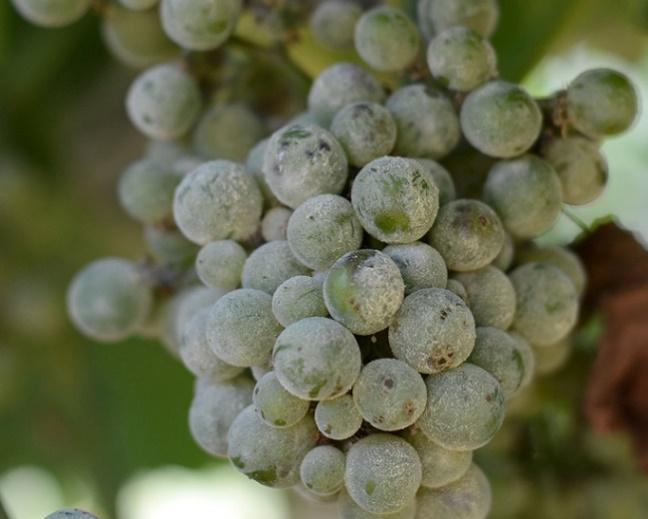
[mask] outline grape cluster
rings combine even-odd
[[[143,225],[150,257],[141,263],[111,258],[89,264],[72,282],[67,300],[70,314],[80,331],[99,341],[117,341],[135,333],[157,337],[197,378],[188,423],[196,442],[211,455],[230,458],[234,467],[259,483],[278,488],[295,488],[319,501],[338,500],[341,518],[483,518],[490,511],[490,485],[472,455],[495,436],[505,417],[506,403],[532,382],[534,376],[558,369],[569,353],[569,337],[577,322],[586,277],[578,258],[565,247],[541,248],[532,242],[552,226],[565,204],[580,205],[596,199],[605,187],[608,172],[599,141],[629,129],[639,105],[634,87],[622,73],[602,69],[583,72],[567,88],[540,102],[519,86],[498,78],[496,54],[488,40],[499,16],[496,0],[419,0],[416,21],[399,8],[326,0],[313,9],[309,21],[292,1],[277,2],[272,23],[279,44],[289,45],[294,23],[308,22],[314,38],[325,48],[356,50],[357,61],[331,64],[316,76],[306,97],[307,111],[295,117],[272,117],[219,90],[219,70],[228,56],[204,54],[238,44],[240,30],[262,6],[237,0],[160,0],[159,18],[152,2],[123,1],[105,8],[104,31],[109,47],[126,64],[148,67],[135,79],[125,102],[132,124],[153,142],[146,155],[123,172],[118,191],[123,210]],[[84,0],[13,0],[20,11],[37,24],[60,25],[78,18],[91,4]],[[178,46],[185,51],[184,61],[166,61]]]

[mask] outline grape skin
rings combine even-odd
[[[450,291],[462,299],[465,303],[469,305],[470,303],[467,292],[465,288],[462,283],[456,279],[452,278],[447,281],[446,289]]]
[[[270,139],[266,138],[258,142],[249,152],[245,164],[246,172],[252,176],[256,181],[263,196],[265,207],[272,207],[280,205],[280,203],[272,192],[266,181],[263,171],[263,163],[267,147]]]
[[[344,440],[350,438],[357,433],[361,426],[363,420],[350,394],[346,394],[332,399],[318,402],[316,407],[314,416],[316,424],[320,432],[326,437],[335,440]]]
[[[414,519],[417,505],[414,498],[403,508],[397,512],[385,514],[374,514],[363,509],[355,503],[344,489],[340,494],[338,500],[338,511],[340,519]]]
[[[273,427],[280,428],[293,426],[302,419],[307,413],[309,409],[309,402],[296,397],[284,389],[279,382],[275,373],[272,371],[263,376],[257,383],[253,393],[253,401],[256,410],[263,421]]]
[[[268,242],[281,240],[282,241],[287,240],[287,230],[289,221],[293,211],[284,207],[275,207],[266,212],[261,223],[261,233],[263,238]]]
[[[510,268],[513,263],[515,257],[516,251],[516,247],[510,233],[505,233],[505,238],[503,246],[500,252],[497,257],[493,260],[492,265],[497,268],[504,272],[505,272]]]
[[[44,27],[62,27],[73,23],[80,19],[90,8],[90,0],[11,0],[17,11],[26,19],[32,23]]]
[[[279,323],[285,327],[308,317],[327,317],[328,313],[323,296],[322,282],[315,279],[309,276],[296,276],[287,280],[279,286],[273,295],[272,304],[273,312]]]
[[[576,254],[567,248],[557,246],[547,247],[540,247],[528,246],[519,251],[516,258],[516,262],[520,265],[533,262],[541,262],[553,265],[559,269],[570,278],[578,293],[582,294],[585,288],[587,280],[587,276],[584,265]]]
[[[521,356],[524,374],[520,386],[520,390],[521,390],[529,386],[535,377],[536,369],[536,356],[532,347],[525,338],[515,332],[510,332],[509,334],[516,342],[516,346]]]
[[[272,295],[280,285],[290,278],[301,275],[310,275],[310,270],[299,262],[292,252],[287,241],[274,241],[265,244],[255,250],[247,259],[244,266],[242,276],[242,287],[260,290]]]
[[[324,496],[336,494],[344,485],[345,462],[345,457],[344,453],[335,447],[328,445],[322,445],[315,448],[308,452],[301,463],[300,472],[301,481],[308,490],[318,495]]]
[[[547,345],[532,345],[533,350],[536,363],[536,370],[539,376],[548,376],[560,370],[568,361],[571,354],[572,346],[570,338],[565,338],[553,344]]]
[[[447,267],[441,255],[433,247],[421,242],[414,242],[406,245],[391,245],[383,249],[383,253],[389,256],[398,266],[405,284],[405,296],[418,290],[428,288],[446,288],[448,277]]]
[[[247,258],[247,254],[244,248],[236,242],[231,240],[222,240],[208,243],[202,247],[197,256],[195,265],[197,274],[203,283],[209,287],[229,290],[237,288],[241,282],[241,277],[244,265]]]
[[[440,32],[450,27],[459,26],[464,26],[476,31],[486,38],[490,37],[495,30],[499,16],[499,9],[497,0],[419,0],[419,18],[422,25],[422,30],[429,33]]]
[[[451,175],[445,168],[435,161],[428,159],[418,158],[414,159],[425,168],[433,177],[436,185],[439,190],[439,205],[442,206],[456,199],[456,189]]]
[[[310,19],[310,27],[316,39],[321,43],[329,48],[339,50],[353,48],[354,38],[354,29],[357,21],[363,13],[361,7],[354,2],[335,0],[328,0],[319,4],[313,13]]]
[[[158,4],[158,0],[118,0],[121,4],[130,10],[145,10],[149,9]]]
[[[53,513],[48,515],[45,519],[99,519],[94,515],[93,515],[88,512],[78,509],[66,508]]]
[[[156,260],[162,264],[183,265],[190,263],[197,252],[197,246],[189,241],[176,229],[165,229],[154,226],[144,226],[144,240],[147,246],[147,250]]]

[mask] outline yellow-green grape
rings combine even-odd
[[[460,128],[459,119],[451,102],[447,95],[439,89],[418,83],[403,87],[395,91],[386,102],[387,109],[392,113],[397,125],[397,139],[393,154],[411,157],[438,159],[447,155],[456,147],[460,138]]]
[[[292,277],[303,275],[309,275],[311,271],[296,259],[289,246],[287,241],[275,241],[264,244],[254,251],[248,258],[245,263],[242,274],[242,287],[260,290],[272,295],[281,284]]]
[[[280,241],[287,240],[287,230],[289,221],[293,211],[284,207],[274,207],[265,213],[261,223],[261,232],[263,239],[268,242],[273,241]]]
[[[509,335],[515,340],[517,348],[521,356],[524,373],[520,386],[520,390],[521,390],[529,386],[535,377],[536,369],[536,356],[532,347],[526,339],[516,332],[510,332]]]
[[[464,301],[465,303],[469,304],[470,302],[468,298],[468,294],[465,288],[462,283],[453,278],[447,281],[446,289],[452,292]]]
[[[229,293],[221,298],[211,307],[207,324],[207,336],[210,347],[218,357],[235,366],[248,367],[265,363],[271,354],[274,343],[282,328],[272,313],[272,301],[270,296],[263,291],[248,289],[240,289]]]
[[[416,500],[412,499],[406,506],[397,512],[385,514],[376,514],[369,512],[357,505],[344,489],[340,494],[338,500],[338,512],[340,519],[414,519],[416,511]]]
[[[417,497],[419,505],[416,519],[485,519],[489,514],[491,507],[492,497],[490,484],[483,472],[477,465],[473,464],[462,478],[444,487],[436,489],[422,488]]]
[[[429,44],[427,51],[427,62],[432,75],[438,82],[452,90],[463,92],[471,91],[497,75],[497,56],[491,44],[477,32],[468,28],[460,26],[456,26],[447,29],[437,35]]]
[[[639,101],[636,89],[628,77],[621,73],[610,69],[601,68],[585,71],[571,82],[567,89],[566,98],[567,115],[570,123],[575,129],[589,137],[596,139],[619,134],[629,129],[634,122],[639,112]]]
[[[520,158],[496,163],[491,170],[484,186],[484,199],[497,212],[506,228],[514,238],[525,239],[537,237],[549,229],[555,222],[561,211],[562,193],[559,177],[549,163],[534,155],[526,155]]]
[[[340,110],[348,104],[360,101],[367,101],[380,103],[385,99],[385,94],[381,85],[372,75],[362,68],[354,64],[348,63],[337,63],[322,71],[313,82],[308,97],[308,109],[321,125],[328,127],[336,114]]]
[[[316,507],[327,507],[336,503],[338,498],[339,492],[327,495],[319,495],[314,493],[304,486],[304,485],[301,481],[291,489],[297,496],[309,503],[316,505]]]
[[[454,451],[446,449],[435,443],[426,436],[418,427],[415,426],[406,430],[403,436],[416,450],[421,460],[422,468],[422,478],[421,485],[430,488],[437,488],[442,487],[459,479],[467,472],[471,465],[473,455],[472,451]]]
[[[322,282],[315,279],[309,276],[296,276],[287,280],[279,286],[273,295],[272,304],[273,313],[280,324],[285,327],[308,317],[325,317],[329,315],[325,304],[323,295]]]
[[[194,441],[205,451],[217,457],[226,457],[228,450],[228,430],[238,415],[252,403],[253,382],[246,377],[242,376],[230,381],[219,383],[212,383],[202,380],[197,384],[195,394],[189,410],[189,428]]]
[[[252,366],[250,368],[251,373],[254,380],[258,382],[263,376],[272,371],[271,359],[268,359],[268,361],[262,365]]]
[[[146,10],[151,8],[157,4],[159,0],[118,0],[121,4],[130,10]]]
[[[440,252],[450,270],[462,272],[476,270],[486,266],[492,262],[500,252],[504,244],[505,238],[505,232],[502,224],[496,213],[487,205],[477,200],[461,199],[449,203],[441,207],[428,238],[430,244]]]
[[[438,189],[431,174],[416,161],[400,157],[382,157],[367,164],[356,177],[353,183],[351,194],[352,204],[364,229],[371,235],[385,243],[410,243],[419,239],[427,233],[436,217],[439,206]]]
[[[197,119],[202,105],[201,95],[196,82],[189,74],[177,66],[170,64],[162,64],[148,69],[137,77],[128,91],[126,102],[126,107],[130,120],[138,130],[151,139],[169,140],[179,138],[187,132]]]
[[[393,72],[404,70],[413,63],[418,54],[420,43],[417,27],[403,10],[392,7],[384,6],[374,8],[364,13],[356,24],[354,37],[355,47],[361,58],[375,70]]]
[[[154,226],[146,226],[144,229],[144,240],[146,244],[148,252],[158,261],[163,264],[169,264],[176,265],[189,263],[198,251],[197,246],[186,239],[178,230],[161,228]]]
[[[256,413],[254,406],[250,406],[242,411],[230,427],[228,438],[228,456],[235,468],[250,478],[266,486],[277,488],[289,488],[299,482],[299,468],[304,457],[315,445],[317,438],[317,430],[311,416],[307,415],[294,426],[279,429],[266,424]]]
[[[269,142],[269,138],[260,141],[252,148],[248,154],[245,164],[247,173],[254,177],[262,193],[264,200],[264,205],[270,207],[280,205],[280,203],[272,192],[267,183],[263,171],[263,163],[267,146]]]
[[[397,265],[385,254],[378,251],[365,249],[349,253],[343,256],[330,268],[324,284],[324,297],[327,308],[331,316],[357,335],[371,335],[388,327],[403,301],[405,285]]]
[[[257,229],[260,222],[263,203],[261,193],[254,179],[246,173],[242,165],[224,160],[218,160],[205,163],[185,176],[175,192],[173,211],[176,223],[185,236],[196,244],[204,245],[212,241],[227,239],[244,240],[250,237]]]
[[[375,514],[388,514],[397,512],[410,504],[420,486],[422,474],[421,461],[415,449],[401,437],[381,433],[368,436],[357,442],[348,450],[345,477],[345,487],[351,497],[362,509]]]
[[[365,420],[378,429],[384,431],[392,431],[401,430],[413,424],[420,416],[424,410],[427,396],[426,387],[421,375],[406,363],[396,359],[380,359],[371,362],[364,366],[353,388],[353,396],[356,406]]]
[[[328,445],[322,445],[316,447],[307,453],[302,462],[300,469],[301,481],[307,489],[316,494],[324,496],[335,494],[344,486],[345,460],[345,454],[335,447]]]
[[[558,268],[570,278],[578,293],[582,294],[585,288],[587,280],[587,275],[583,264],[579,257],[573,252],[567,248],[558,246],[540,247],[530,245],[519,250],[515,261],[519,264],[535,262],[540,262],[552,265]]]
[[[435,161],[428,159],[416,159],[433,177],[436,185],[439,190],[439,205],[441,206],[456,199],[456,189],[451,175],[445,168]]]
[[[256,410],[263,421],[272,426],[279,428],[292,426],[304,418],[309,409],[309,402],[301,399],[293,395],[284,389],[279,382],[274,372],[271,371],[262,377],[257,383],[253,393],[253,401]]]
[[[66,508],[68,509],[63,509],[48,515],[45,519],[98,519],[96,516],[88,512],[75,508]]]
[[[510,234],[511,233],[505,233],[505,238],[503,246],[500,252],[497,257],[493,260],[492,265],[505,272],[510,268],[513,263],[515,256],[516,251],[516,247]]]
[[[321,317],[310,317],[292,324],[281,333],[276,341],[273,352],[273,364],[277,377],[284,388],[297,397],[307,400],[323,400],[332,399],[345,393],[351,388],[358,376],[361,366],[361,355],[356,339],[348,330],[335,321]]]
[[[344,440],[350,438],[357,433],[361,426],[363,419],[354,402],[351,394],[346,394],[333,399],[318,402],[315,411],[314,418],[319,431],[326,437],[335,440]]]
[[[45,27],[62,27],[73,23],[80,19],[88,10],[91,4],[90,0],[11,0],[17,11],[26,19],[33,24]]]
[[[485,37],[490,37],[495,30],[499,16],[499,9],[497,0],[419,0],[418,5],[419,24],[424,31],[431,35],[441,32],[448,28],[456,26],[464,26],[476,31]]]
[[[566,337],[575,325],[578,317],[579,301],[578,293],[569,277],[556,267],[546,263],[534,262],[525,264],[517,268],[511,273],[510,278],[515,288],[517,300],[517,309],[513,327],[517,331],[533,345],[551,345]]]
[[[360,247],[363,237],[363,229],[350,202],[341,196],[325,194],[310,198],[298,207],[290,218],[287,230],[287,237],[290,248],[297,259],[306,266],[315,270],[326,270],[341,256]]]
[[[504,330],[508,329],[512,323],[515,315],[516,305],[516,295],[513,285],[507,276],[500,270],[492,266],[488,266],[478,270],[456,274],[455,278],[464,286],[468,297],[469,305],[477,326],[495,327]]]
[[[569,338],[565,338],[555,343],[548,345],[532,345],[536,363],[536,370],[538,375],[543,376],[548,376],[560,370],[568,362],[572,349],[572,345]]]
[[[359,5],[352,1],[344,0],[326,0],[317,6],[310,19],[310,27],[316,39],[325,46],[337,50],[342,50],[352,48],[354,43],[354,31],[356,23],[362,14],[362,9]]]
[[[490,441],[502,425],[505,415],[505,396],[497,379],[485,370],[467,362],[454,369],[431,375],[426,380],[428,395],[426,409],[417,424],[423,433],[436,443],[449,450],[470,451],[480,448]]]
[[[446,288],[448,273],[444,260],[434,248],[422,242],[415,242],[410,244],[396,245],[391,245],[383,249],[383,253],[390,257],[398,267],[405,284],[405,294],[408,295],[418,290],[428,288]]]
[[[240,284],[243,267],[247,258],[247,254],[244,248],[236,242],[231,240],[223,240],[211,242],[202,247],[197,256],[195,266],[197,275],[204,284],[209,287],[230,290],[237,288]]]
[[[315,125],[291,125],[275,132],[268,143],[264,157],[263,170],[266,182],[278,200],[293,210],[310,198],[322,194],[336,194],[341,192],[345,186],[348,174],[348,163],[343,149],[331,133]]]
[[[468,358],[474,346],[475,336],[475,325],[473,317],[466,303],[455,294],[445,289],[432,288],[417,291],[407,297],[395,317],[389,329],[389,343],[395,357],[408,363],[419,372],[427,374],[440,372],[460,365]]]
[[[527,92],[517,85],[496,79],[484,85],[470,93],[463,103],[460,116],[463,133],[470,144],[486,155],[499,158],[511,158],[527,152],[534,144],[539,137],[542,126],[542,114],[536,102]]]
[[[193,146],[195,151],[202,156],[211,159],[225,159],[240,162],[244,162],[250,151],[263,136],[265,132],[262,122],[247,106],[240,104],[227,104],[216,106],[208,110],[199,121],[193,133]]]

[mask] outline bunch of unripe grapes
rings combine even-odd
[[[160,0],[123,0],[103,6],[105,39],[118,58],[133,66],[150,66],[136,78],[125,98],[130,121],[152,142],[147,154],[123,173],[117,191],[124,210],[142,225],[150,256],[141,263],[115,258],[98,260],[79,272],[69,288],[69,313],[79,330],[98,341],[120,341],[133,333],[158,338],[197,377],[188,422],[196,442],[211,455],[229,458],[235,468],[263,485],[293,489],[315,501],[338,501],[340,518],[482,518],[488,514],[491,499],[488,479],[472,461],[473,452],[489,442],[504,421],[506,404],[541,374],[558,368],[569,352],[569,336],[576,325],[586,277],[578,258],[565,247],[538,248],[532,241],[552,227],[564,204],[581,205],[600,197],[607,181],[607,166],[599,148],[602,139],[630,128],[639,109],[636,91],[625,76],[609,69],[586,70],[562,91],[537,101],[520,86],[498,78],[497,57],[489,41],[499,16],[495,0],[419,0],[416,21],[399,8],[379,5],[367,8],[350,1],[246,3],[236,0]],[[270,120],[205,82],[194,74],[188,56],[213,52],[230,42],[244,19],[276,35],[275,46],[287,45],[295,35],[294,24],[304,24],[323,48],[356,51],[356,61],[331,64],[311,82],[306,111],[287,120]],[[90,0],[12,0],[25,17],[44,25],[60,25],[80,17]],[[156,63],[173,55],[178,45],[185,50],[183,61]]]

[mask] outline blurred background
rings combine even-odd
[[[192,377],[155,340],[135,339],[112,345],[95,344],[79,335],[66,320],[65,290],[73,274],[92,259],[106,256],[141,257],[145,251],[140,227],[118,208],[115,185],[126,165],[140,157],[147,145],[127,121],[123,105],[124,94],[137,71],[118,64],[103,45],[100,18],[92,13],[70,28],[50,30],[36,28],[21,20],[7,0],[0,0],[0,495],[10,519],[40,519],[57,508],[70,505],[88,509],[103,519],[163,519],[175,517],[245,519],[261,517],[272,519],[335,517],[330,508],[309,505],[288,494],[266,489],[245,479],[225,463],[210,458],[195,446],[188,433],[187,414],[192,392]],[[578,333],[572,355],[563,367],[517,401],[501,434],[477,456],[494,484],[495,500],[492,518],[648,518],[648,482],[638,471],[629,440],[621,434],[600,436],[589,429],[580,412],[589,369],[595,356],[597,337],[605,323],[595,315]],[[501,21],[494,39],[504,79],[521,81],[534,95],[545,96],[564,86],[580,71],[593,66],[610,66],[628,73],[648,100],[648,0],[501,0]],[[571,211],[586,224],[611,214],[643,240],[648,240],[648,119],[643,117],[631,132],[604,145],[612,175],[607,193],[596,203]],[[568,244],[582,229],[565,216],[542,241]]]

